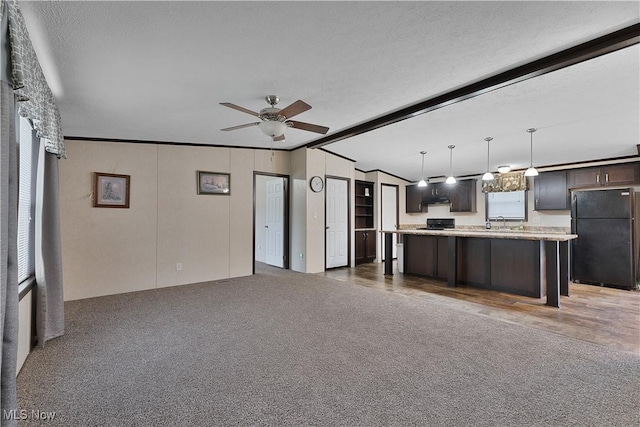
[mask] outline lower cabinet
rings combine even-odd
[[[357,265],[375,261],[376,255],[376,230],[357,230],[355,233],[355,264]]]

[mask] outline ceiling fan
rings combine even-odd
[[[222,105],[258,117],[262,121],[220,129],[223,131],[230,131],[247,127],[255,126],[259,126],[262,131],[274,141],[285,141],[285,130],[289,127],[324,134],[328,132],[329,128],[323,126],[291,120],[292,117],[313,108],[303,101],[299,100],[282,109],[274,107],[279,101],[279,97],[275,95],[266,95],[265,100],[272,106],[263,109],[258,113],[228,102],[219,103]]]

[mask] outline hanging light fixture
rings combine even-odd
[[[483,140],[487,141],[487,168],[485,173],[482,178],[483,181],[490,181],[494,179],[494,175],[490,172],[489,167],[489,143],[494,139],[491,137],[487,137]]]
[[[418,184],[418,187],[426,187],[427,185],[427,183],[424,177],[424,157],[426,153],[426,151],[421,151],[422,159],[422,172],[421,179]]]
[[[530,163],[530,167],[526,170],[524,175],[528,177],[533,177],[538,175],[538,171],[533,167],[533,133],[538,129],[532,128],[526,130],[531,136],[531,143],[530,141],[531,146]]]
[[[452,152],[455,147],[455,145],[449,145],[448,147],[450,150],[450,172],[449,177],[445,180],[446,184],[455,184],[456,182],[456,180],[454,176],[453,178],[452,171]]]
[[[502,165],[498,166],[498,172],[502,174],[507,173],[511,171],[511,166],[509,165]]]

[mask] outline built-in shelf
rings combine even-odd
[[[355,229],[370,229],[374,228],[374,212],[373,197],[374,185],[372,182],[364,181],[355,181]]]

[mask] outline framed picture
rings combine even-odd
[[[94,172],[94,178],[93,207],[124,208],[129,208],[130,190],[130,175],[120,175]]]
[[[224,173],[201,171],[197,171],[197,190],[198,194],[219,195],[230,195],[230,174]]]

